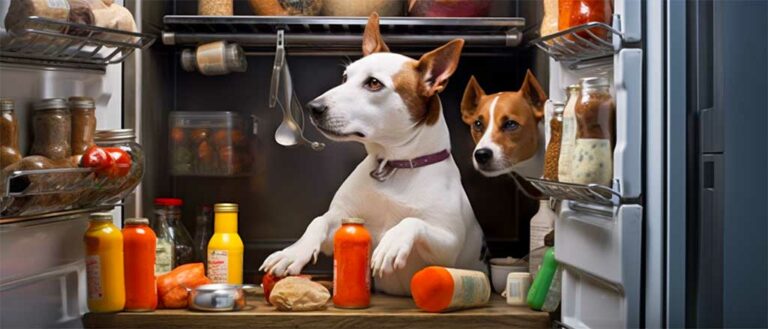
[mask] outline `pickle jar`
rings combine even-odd
[[[130,194],[133,190],[141,181],[143,176],[145,165],[145,157],[143,149],[136,141],[136,135],[133,129],[117,129],[113,130],[105,130],[97,131],[95,135],[95,144],[103,148],[113,147],[120,148],[131,156],[131,164],[130,169],[126,175],[121,177],[113,178],[105,185],[104,199],[106,203],[116,202],[123,199]]]
[[[576,130],[576,139],[573,152],[573,170],[572,177],[574,183],[585,184],[599,184],[607,186],[611,185],[613,170],[613,149],[615,142],[615,104],[609,89],[611,85],[607,79],[600,77],[581,78],[581,92],[575,106]]]
[[[77,96],[68,98],[69,104],[69,108],[71,115],[71,142],[72,156],[82,155],[91,146],[95,144],[94,139],[96,128],[95,105],[93,98],[87,97],[80,97]]]
[[[67,158],[71,155],[70,134],[71,136],[71,117],[68,105],[67,100],[62,98],[42,99],[34,104],[33,127],[34,140],[31,150],[31,155],[41,155],[53,160],[59,160]]]

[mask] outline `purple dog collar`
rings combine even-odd
[[[390,160],[370,173],[371,177],[381,182],[382,182],[392,176],[397,169],[413,169],[426,166],[444,161],[450,157],[450,152],[445,149],[439,152],[407,160]],[[383,160],[379,160],[380,164]]]

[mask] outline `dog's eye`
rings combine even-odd
[[[371,91],[376,91],[380,90],[385,86],[377,79],[372,77],[367,79],[364,85],[365,88]]]
[[[513,120],[507,120],[503,123],[502,128],[505,131],[512,131],[518,128],[519,127],[519,123]]]
[[[474,129],[477,131],[482,133],[484,129],[484,124],[481,119],[478,119],[474,122],[473,126],[473,130]]]
[[[347,74],[343,74],[342,79],[342,83],[346,83],[347,81]]]

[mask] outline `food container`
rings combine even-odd
[[[170,112],[170,128],[171,174],[179,176],[236,176],[249,174],[252,159],[249,142],[245,130],[245,123],[237,113],[229,112]]]
[[[608,79],[600,77],[581,78],[581,92],[576,102],[575,108],[576,130],[576,138],[572,156],[572,182],[579,184],[598,184],[606,186],[611,186],[613,175],[613,148],[615,144],[615,103],[609,89],[611,84]]]
[[[198,0],[198,15],[221,16],[229,16],[233,15],[233,0]]]
[[[228,43],[225,41],[219,41],[208,43],[201,45],[194,51],[190,49],[182,50],[181,63],[183,69],[188,72],[199,71],[201,74],[209,76],[224,75],[233,72],[245,72],[247,69],[247,62],[243,49],[237,44]]]
[[[253,12],[257,15],[268,16],[314,16],[319,14],[323,6],[323,0],[249,0]]]
[[[450,1],[440,0],[409,0],[408,7],[408,15],[420,17],[484,17],[489,16],[492,0],[454,0]]]
[[[121,149],[130,155],[131,159],[131,165],[129,171],[125,176],[114,178],[109,178],[105,183],[103,191],[99,193],[100,197],[99,203],[112,203],[123,199],[129,195],[142,180],[145,164],[145,158],[143,148],[135,141],[136,137],[135,133],[133,129],[116,129],[114,130],[105,130],[97,131],[95,137],[95,143],[101,147],[116,147]]]
[[[376,12],[381,16],[403,16],[405,11],[406,4],[405,0],[324,0],[322,14],[326,16],[368,16],[372,13]]]
[[[96,129],[95,104],[94,99],[89,97],[79,97],[73,96],[68,99],[70,114],[71,112],[71,143],[72,155],[81,155],[91,146],[95,144],[94,137]]]
[[[509,273],[520,272],[524,272],[528,273],[529,270],[527,262],[511,257],[505,258],[493,258],[490,260],[491,274],[491,280],[493,288],[497,293],[502,293],[505,289]]]
[[[189,289],[188,304],[190,309],[200,311],[218,312],[237,311],[243,309],[246,305],[245,294],[244,290],[249,289],[254,289],[256,286],[248,285],[218,284],[205,284],[193,289]]]
[[[60,98],[51,98],[39,101],[34,104],[33,126],[34,140],[31,149],[31,154],[44,156],[52,160],[59,160],[67,158],[71,155],[71,148],[70,144],[71,132],[71,117],[67,100]]]

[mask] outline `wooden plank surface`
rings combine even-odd
[[[186,310],[160,310],[150,313],[87,314],[83,317],[86,328],[217,328],[396,328],[400,329],[427,328],[543,328],[551,326],[548,313],[533,311],[526,307],[508,306],[500,296],[493,295],[491,301],[484,307],[441,314],[424,313],[417,309],[410,298],[405,298],[377,295],[372,297],[372,304],[370,308],[359,310],[339,309],[329,306],[325,311],[311,312],[280,312],[257,297],[249,298],[247,308],[239,312],[214,313],[208,312],[194,312]]]

